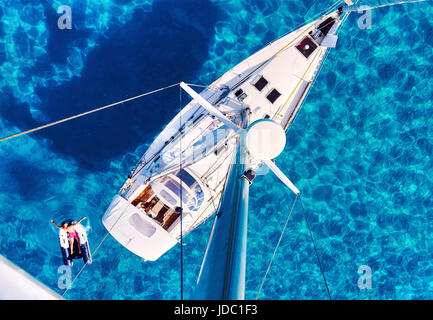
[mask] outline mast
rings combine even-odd
[[[248,213],[249,182],[246,178],[242,177],[249,164],[249,156],[246,147],[245,138],[245,134],[241,133],[238,139],[238,143],[236,152],[233,157],[228,179],[226,183],[225,190],[219,209],[217,212],[199,276],[194,298],[202,300],[243,300],[245,288],[246,249]],[[243,122],[242,126],[245,130],[248,125],[248,116],[249,110],[244,110],[242,116]]]

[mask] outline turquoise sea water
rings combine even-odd
[[[341,31],[337,48],[331,52],[296,122],[287,135],[287,148],[276,161],[301,190],[331,294],[337,299],[433,299],[432,151],[433,76],[433,7],[431,2],[377,9],[373,12],[371,29],[358,29],[358,13],[352,14]],[[162,0],[40,1],[36,4],[21,0],[0,0],[0,137],[182,80],[193,83],[207,84],[262,47],[331,5],[333,1],[253,0]],[[169,91],[39,132],[0,144],[0,253],[58,292],[63,293],[57,286],[61,261],[57,232],[49,221],[86,216],[92,250],[106,233],[100,219],[130,170],[160,130],[179,111],[178,90]],[[180,295],[179,245],[156,262],[144,263],[109,236],[94,257],[94,263],[86,268],[66,295],[67,299],[178,299]],[[328,299],[301,209],[298,202],[260,295],[260,299]],[[251,190],[248,244],[246,298],[254,300],[294,197],[270,174],[257,177]],[[192,296],[210,228],[210,220],[184,239],[184,279],[185,299]],[[62,3],[72,7],[73,30],[59,30],[57,9]],[[372,268],[372,289],[360,291],[357,284],[361,264]],[[78,260],[73,268],[74,277],[83,263]],[[374,6],[375,1],[360,1]]]

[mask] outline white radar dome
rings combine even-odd
[[[268,160],[276,158],[284,149],[286,142],[286,137],[284,129],[276,122],[270,119],[260,119],[251,124],[247,130],[246,139],[246,143],[248,150],[252,156],[261,160]]]

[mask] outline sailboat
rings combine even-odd
[[[272,160],[281,153],[285,145],[285,132],[293,123],[330,49],[335,47],[338,39],[338,33],[351,11],[352,0],[343,0],[336,3],[317,18],[265,47],[231,69],[198,94],[187,83],[180,83],[180,87],[194,99],[185,106],[157,137],[135,167],[103,216],[102,221],[108,232],[127,249],[145,260],[155,261],[183,239],[186,235],[215,214],[215,218],[198,279],[195,297],[201,299],[243,299],[245,286],[246,252],[246,238],[249,186],[264,166],[274,173],[299,199],[300,191],[276,165]],[[17,299],[62,299],[67,290],[60,296],[5,259],[0,256],[1,282],[0,298]],[[0,139],[4,141],[84,116],[165,89],[163,88]],[[380,6],[426,1],[414,0],[386,4]]]
[[[217,212],[226,188],[228,176],[239,141],[239,135],[252,123],[263,120],[276,124],[286,131],[294,121],[307,94],[329,50],[335,47],[338,37],[337,33],[349,14],[335,5],[315,20],[297,29],[265,47],[231,69],[198,94],[190,85],[183,83],[179,86],[193,98],[174,118],[157,137],[144,154],[104,214],[102,221],[108,232],[127,249],[145,260],[155,261],[179,242],[181,238],[196,228]],[[271,160],[253,157],[243,176],[250,182],[264,165],[276,173],[289,188],[298,195],[299,191]],[[243,126],[244,119],[243,114],[248,111],[248,125]],[[268,134],[273,134],[271,128]]]

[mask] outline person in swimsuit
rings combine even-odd
[[[85,217],[84,217],[74,224],[71,224],[65,223],[61,226],[58,226],[52,219],[50,220],[54,225],[57,228],[62,229],[66,231],[70,240],[70,245],[71,255],[73,254],[73,250],[74,240],[77,240],[79,251],[80,255],[81,253],[81,249],[78,234],[73,227],[79,224],[79,223],[85,219],[87,218]]]

